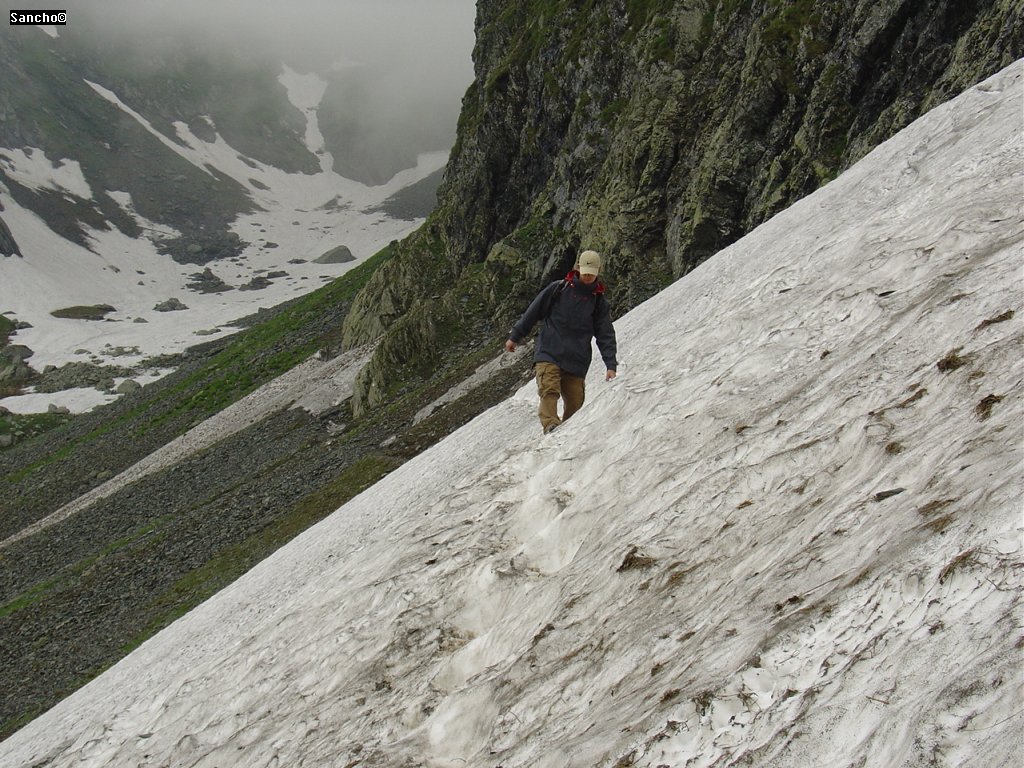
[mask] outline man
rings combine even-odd
[[[616,377],[616,340],[607,301],[604,296],[605,287],[598,279],[602,259],[596,251],[586,250],[581,253],[575,267],[565,279],[550,284],[537,296],[513,328],[505,345],[507,352],[513,352],[539,320],[544,322],[533,354],[540,402],[538,413],[544,433],[548,433],[579,410],[585,400],[585,380],[592,358],[591,338],[595,338],[607,370],[606,381]],[[558,401],[561,396],[564,404],[562,417],[558,416]]]

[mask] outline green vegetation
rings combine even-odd
[[[650,29],[648,53],[653,60],[669,62],[673,59],[676,43],[676,38],[671,16],[671,12],[675,3],[665,0],[627,0],[628,28],[626,42],[630,43],[639,37],[642,30]]]
[[[63,581],[60,579],[52,579],[35,585],[4,605],[0,605],[0,618],[13,614],[30,607],[47,594],[51,593]]]
[[[607,104],[601,111],[599,117],[601,123],[607,126],[612,124],[615,120],[625,109],[629,102],[625,97],[620,97]]]
[[[149,522],[128,535],[109,543],[99,551],[66,568],[60,575],[36,584],[0,607],[0,619],[36,605],[53,593],[71,588],[99,562],[149,537],[159,526],[159,522]]]
[[[797,0],[793,2],[784,2],[780,0],[771,0],[775,13],[768,22],[763,33],[763,40],[766,46],[774,51],[784,87],[790,94],[798,94],[801,87],[797,80],[796,69],[796,61],[802,58],[814,58],[827,51],[827,46],[817,40],[815,36],[821,21],[821,12],[815,10],[815,0]]]
[[[15,441],[29,439],[66,423],[74,417],[68,414],[50,413],[41,414],[12,414],[0,416],[0,437],[11,436],[11,444],[6,447],[11,447]],[[6,450],[3,444],[4,441],[0,441],[0,450]]]
[[[527,222],[512,232],[507,238],[510,245],[525,254],[532,254],[550,244],[552,232],[549,219],[535,212]]]
[[[665,15],[659,15],[653,22],[653,35],[650,48],[651,55],[656,60],[666,62],[672,62],[676,46],[676,35],[671,20]]]
[[[558,69],[544,71],[545,83],[556,92],[560,89],[567,64],[593,52],[594,29],[610,30],[614,22],[609,9],[595,0],[529,0],[523,3],[507,4],[499,17],[481,31],[480,38],[498,34],[503,40],[512,39],[516,42],[509,47],[502,60],[491,66],[484,90],[488,95],[502,88],[514,72],[524,72],[529,64],[539,60],[539,52],[546,48],[561,48]],[[674,6],[673,0],[628,0],[626,4],[626,28],[624,38],[615,44],[632,45],[648,27],[652,28],[651,42],[654,58],[669,61],[674,51],[675,39],[670,14]],[[517,30],[515,35],[506,34],[508,30]]]
[[[308,357],[320,347],[339,342],[341,333],[340,324],[314,336],[304,332],[321,326],[326,307],[351,302],[376,270],[393,255],[393,243],[329,284],[297,300],[269,319],[232,337],[226,348],[208,360],[200,369],[168,388],[161,389],[118,417],[107,420],[90,432],[66,443],[36,463],[26,466],[4,478],[5,482],[19,482],[40,468],[57,461],[126,425],[132,425],[135,437],[139,437],[169,421],[182,425],[176,431],[181,434],[195,423],[225,408]]]
[[[94,321],[102,321],[106,315],[117,310],[113,306],[107,305],[95,305],[85,306],[79,305],[56,310],[49,313],[54,317],[62,319],[70,319]]]
[[[764,33],[765,42],[771,44],[781,43],[791,50],[795,50],[802,38],[805,29],[809,28],[813,31],[821,21],[820,12],[815,12],[815,0],[798,0],[792,1],[772,0],[772,5],[775,9],[775,14],[768,23]]]

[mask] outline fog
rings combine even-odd
[[[416,153],[445,149],[452,145],[462,97],[473,76],[471,56],[474,39],[475,0],[296,0],[287,4],[233,0],[76,0],[60,5],[68,10],[68,25],[57,28],[62,37],[84,41],[130,64],[131,75],[151,79],[155,76],[180,77],[183,71],[195,72],[195,61],[210,62],[209,68],[237,71],[246,67],[280,70],[281,62],[301,72],[316,72],[330,82],[321,110],[321,129],[342,173],[369,183],[380,183],[399,170],[415,163]],[[37,8],[54,8],[53,3],[39,2]],[[33,8],[30,1],[18,7]]]
[[[336,62],[359,63],[381,71],[412,72],[421,84],[447,90],[454,81],[464,90],[470,75],[475,0],[294,0],[288,3],[265,3],[248,0],[77,0],[65,3],[69,12],[68,29],[87,25],[91,32],[115,39],[135,39],[150,47],[177,46],[186,41],[196,44],[272,52],[300,66],[320,67]]]

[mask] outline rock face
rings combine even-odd
[[[782,209],[829,180],[920,115],[1020,57],[1024,30],[1019,9],[1009,2],[937,0],[926,7],[899,0],[871,3],[849,0],[756,4],[733,0],[648,1],[599,0],[584,6],[563,0],[526,4],[505,0],[479,0],[476,24],[475,79],[464,98],[457,139],[438,197],[438,207],[422,228],[397,246],[395,258],[368,283],[346,323],[345,342],[352,347],[385,336],[356,387],[355,412],[380,403],[403,373],[425,375],[443,361],[446,350],[498,336],[542,284],[569,268],[583,246],[606,253],[606,275],[615,315],[634,306]]]
[[[4,257],[20,255],[20,249],[8,227],[1,217],[0,220],[0,257]],[[1,211],[3,206],[0,206]]]
[[[37,392],[52,393],[75,388],[91,387],[103,391],[113,391],[115,377],[126,377],[132,375],[133,370],[119,366],[106,366],[83,362],[70,362],[58,368],[48,366],[35,384]]]
[[[0,345],[0,388],[20,386],[32,378],[33,372],[31,368],[26,362],[33,354],[32,350],[22,345]]]

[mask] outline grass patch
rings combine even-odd
[[[95,321],[101,321],[105,319],[106,315],[116,311],[115,307],[101,303],[100,305],[82,305],[69,307],[52,311],[50,314],[54,317],[62,319],[69,319]]]
[[[62,579],[56,578],[35,585],[0,607],[0,619],[4,618],[32,606],[45,596],[51,593],[62,583]]]
[[[5,450],[21,440],[29,439],[37,435],[66,423],[74,417],[68,414],[41,413],[43,414],[12,414],[0,417],[0,438],[6,435],[11,437],[11,444],[4,447],[3,441],[0,441],[0,450]]]
[[[602,124],[608,126],[612,124],[623,112],[628,104],[628,99],[622,97],[612,100],[612,101],[602,108],[599,115],[599,119]]]
[[[127,547],[132,546],[162,526],[163,521],[151,521],[119,539],[108,543],[103,548],[63,570],[58,576],[38,583],[29,588],[4,605],[0,606],[0,619],[31,607],[60,590],[72,587],[88,574],[97,563]]]

